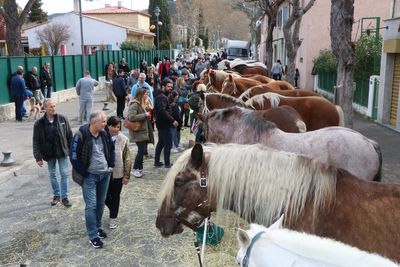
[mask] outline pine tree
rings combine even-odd
[[[42,0],[35,0],[37,1],[33,4],[29,13],[29,16],[28,21],[31,22],[43,23],[48,21],[48,17],[47,13],[42,10]]]
[[[149,3],[148,13],[151,15],[150,24],[152,25],[156,25],[157,23],[157,18],[154,11],[157,5],[160,9],[159,21],[163,23],[161,26],[157,25],[159,28],[160,26],[159,30],[160,38],[159,36],[160,44],[166,42],[170,43],[171,39],[171,21],[168,9],[167,0],[150,0]],[[155,37],[154,39],[154,43],[157,47],[157,37]]]

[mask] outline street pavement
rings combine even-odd
[[[91,247],[87,239],[84,220],[84,205],[80,187],[70,181],[70,199],[73,204],[72,208],[66,209],[61,206],[50,207],[51,191],[46,167],[39,168],[32,157],[32,138],[33,120],[20,123],[13,121],[0,122],[0,152],[11,150],[15,165],[8,167],[0,167],[0,266],[15,266],[21,264],[27,264],[33,266],[76,266],[83,265],[106,266],[193,266],[197,259],[192,246],[192,234],[186,229],[183,234],[166,239],[162,238],[154,224],[157,211],[157,194],[167,171],[163,168],[154,168],[152,159],[145,160],[145,169],[149,172],[141,179],[132,178],[130,184],[123,187],[118,229],[111,230],[104,226],[109,235],[102,250],[96,250]],[[399,133],[362,117],[357,114],[354,118],[354,129],[379,143],[383,156],[382,182],[400,183],[399,173],[400,157],[400,142]],[[78,121],[79,102],[77,98],[57,105],[57,112],[68,117],[74,133],[80,125]],[[217,249],[229,249],[226,266],[235,266],[234,256],[236,252],[236,243],[217,247]],[[102,109],[105,98],[104,92],[98,90],[95,94],[94,110]],[[183,142],[185,146],[192,137],[187,128],[183,131]],[[111,102],[108,114],[115,114],[116,105]],[[136,154],[136,146],[131,144],[132,157]],[[103,223],[107,224],[108,211],[105,211]],[[149,146],[149,153],[154,155],[154,146]],[[172,162],[176,159],[179,154],[172,154]],[[232,239],[236,231],[232,226]]]

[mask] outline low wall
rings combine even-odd
[[[64,102],[70,99],[78,97],[77,96],[75,87],[71,88],[56,92],[52,92],[51,97],[53,99],[57,102],[56,103]],[[13,103],[10,103],[6,104],[0,105],[0,121],[11,120],[15,120],[15,104]],[[105,86],[105,78],[106,77],[102,76],[100,77],[99,78],[99,84],[96,88],[95,86],[95,91],[100,90],[102,90]],[[31,101],[27,100],[25,102],[28,113],[29,115],[30,106],[30,102]]]

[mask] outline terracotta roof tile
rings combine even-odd
[[[114,6],[111,6],[103,8],[89,10],[83,11],[83,14],[115,14],[115,13],[119,14],[134,13],[138,13],[143,15],[150,16],[148,13],[130,9],[123,7]]]

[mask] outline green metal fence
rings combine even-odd
[[[0,57],[0,104],[5,104],[10,102],[10,93],[7,84],[8,76],[15,72],[18,65],[23,66],[25,71],[30,70],[34,65],[39,69],[46,62],[50,62],[54,82],[53,87],[53,91],[59,91],[74,87],[78,79],[82,78],[82,59],[81,55],[68,55],[68,56],[16,57]],[[129,51],[97,51],[96,54],[85,56],[85,67],[92,73],[92,77],[96,79],[104,75],[105,65],[112,62],[117,64],[124,57],[131,68],[139,68],[140,59],[144,59],[150,64],[152,63],[154,58],[157,54],[156,50],[147,52]],[[160,50],[160,57],[170,56],[170,50]]]
[[[355,86],[353,96],[353,102],[365,107],[368,107],[369,87],[369,77],[377,72],[369,69],[367,69],[359,73],[355,73],[354,78]],[[334,93],[334,87],[336,84],[337,74],[335,73],[318,72],[318,84],[319,88],[330,93]],[[378,72],[379,74],[379,69]]]

